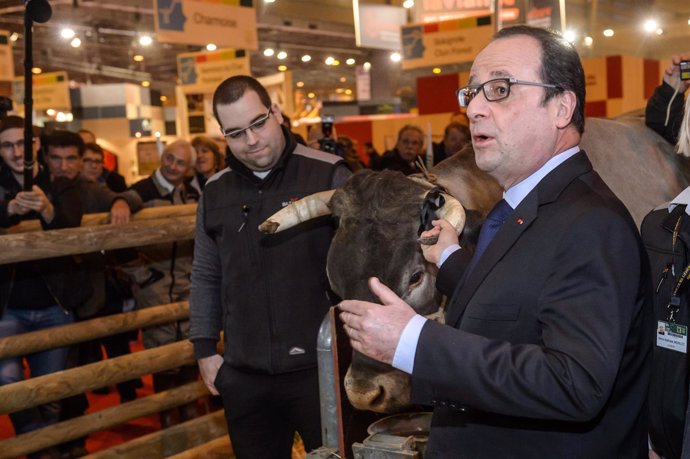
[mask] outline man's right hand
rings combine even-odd
[[[674,55],[672,58],[672,64],[666,68],[664,75],[664,81],[673,88],[678,88],[679,93],[683,93],[690,88],[690,80],[680,80],[680,69],[679,65],[680,61],[690,61],[690,55],[685,54],[683,55]]]
[[[204,358],[198,360],[198,364],[202,378],[211,394],[216,395],[220,395],[214,384],[218,372],[223,362],[223,357],[218,354]]]

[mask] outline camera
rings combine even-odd
[[[680,69],[680,79],[683,80],[690,80],[690,61],[680,61],[679,65]]]
[[[323,138],[319,140],[319,149],[322,151],[338,155],[342,157],[344,154],[343,146],[336,141],[333,137],[333,131],[334,115],[322,115],[322,128]]]

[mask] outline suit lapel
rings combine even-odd
[[[446,314],[446,323],[456,328],[468,304],[489,273],[538,217],[538,210],[541,205],[553,202],[564,189],[575,179],[583,174],[591,171],[593,167],[583,152],[573,156],[548,174],[523,200],[509,216],[499,230],[474,268],[456,288]]]

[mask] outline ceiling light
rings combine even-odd
[[[657,28],[655,32],[658,35],[662,35],[664,32],[662,28]]]
[[[141,138],[142,136],[141,132],[137,131],[135,134],[136,139],[137,138]]]
[[[307,94],[308,98],[312,99],[315,98],[315,93],[311,92]]]
[[[264,0],[264,3],[273,3],[276,1],[274,0]]]
[[[140,62],[144,61],[144,56],[139,54],[137,54],[133,56],[133,60],[137,62]]]
[[[301,57],[302,62],[308,62],[312,59],[310,55],[306,54]]]
[[[269,57],[273,56],[275,52],[274,49],[270,48],[266,48],[263,52],[263,55],[267,57]]]
[[[440,74],[442,72],[441,68],[437,67],[436,67],[432,69],[432,73],[436,74]]]
[[[344,93],[344,89],[342,88],[338,88],[335,90],[336,94],[340,94]]]
[[[355,64],[356,62],[354,58],[349,58],[346,60],[346,64],[350,66]]]
[[[40,74],[42,73],[42,69],[39,67],[33,67],[31,70],[32,74]]]
[[[151,83],[150,81],[146,80],[145,80],[141,82],[141,85],[144,87],[150,87]]]
[[[163,95],[160,96],[160,101],[162,102],[166,102],[168,100],[167,96]]]
[[[324,60],[325,64],[330,66],[331,64],[332,66],[335,61],[335,58],[331,56],[329,56]]]
[[[364,62],[363,67],[363,69],[367,71],[370,70],[371,66],[371,63],[369,62]]]
[[[345,92],[346,95],[350,95],[352,94],[352,90],[350,89],[346,89]]]
[[[566,30],[563,34],[563,36],[567,41],[571,43],[575,43],[577,37],[575,32],[571,30]]]
[[[217,49],[217,45],[213,44],[214,43],[210,43],[206,45],[206,50],[209,51],[215,51]]]
[[[587,36],[583,39],[585,46],[591,47],[593,43],[593,39],[591,36]]]
[[[60,32],[61,37],[65,39],[70,39],[74,37],[75,36],[75,32],[73,29],[69,28],[62,28]]]
[[[404,8],[409,9],[413,7],[415,3],[414,4],[414,0],[405,0],[402,5]]]
[[[150,36],[146,35],[143,35],[139,37],[139,44],[143,46],[148,46],[152,44],[153,40]]]
[[[298,81],[296,84],[297,87],[300,88],[304,87],[304,82],[302,81]]]
[[[16,32],[14,32],[10,35],[10,39],[12,42],[16,42],[18,40],[19,36],[20,35]],[[690,20],[689,23],[690,25]]]
[[[287,71],[288,67],[285,65],[279,65],[278,68],[279,71],[283,72]]]
[[[47,109],[46,112],[47,115],[52,117],[56,115],[56,110],[52,109]]]
[[[394,62],[400,62],[402,58],[401,54],[398,52],[394,52],[390,54],[390,60]]]
[[[344,77],[340,77],[339,80],[339,81],[344,83],[345,82],[347,81],[347,78],[343,76]]]
[[[688,19],[688,25],[690,25],[690,19]],[[13,33],[13,35],[14,35],[14,34]],[[14,41],[14,40],[13,39],[13,41]]]
[[[643,26],[645,31],[649,33],[656,31],[658,27],[658,25],[656,21],[652,19],[648,19],[650,20],[645,21]]]
[[[276,55],[277,59],[282,60],[286,59],[288,55],[287,52],[283,51],[281,51]]]
[[[614,30],[612,29],[606,29],[603,31],[603,35],[606,37],[610,37],[614,36]]]
[[[332,65],[334,66],[338,66],[340,65],[340,61],[338,59],[334,59]]]
[[[70,45],[74,48],[78,48],[81,46],[82,42],[80,38],[79,37],[75,37],[71,40]]]

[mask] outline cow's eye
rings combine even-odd
[[[421,280],[423,273],[422,271],[418,271],[411,276],[409,283],[410,285],[414,285],[418,283]]]

